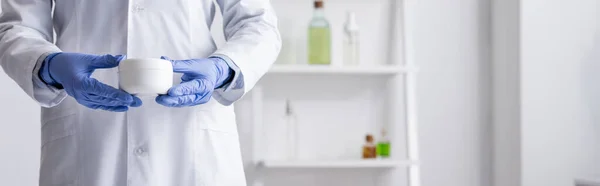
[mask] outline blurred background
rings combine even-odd
[[[279,17],[279,25],[284,46],[277,62],[255,89],[235,105],[248,185],[261,186],[441,186],[545,186],[600,185],[600,42],[600,1],[594,0],[359,0],[326,0],[317,6],[312,0],[270,0]],[[40,139],[39,107],[9,78],[0,72],[0,185],[37,186]],[[224,43],[218,16],[212,28],[219,44]],[[370,133],[372,142],[366,139]]]

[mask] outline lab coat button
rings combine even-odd
[[[142,148],[137,148],[135,151],[136,155],[140,156],[144,156],[146,154],[146,150]]]
[[[145,8],[139,5],[134,5],[133,7],[132,5],[132,10],[130,10],[134,13],[141,12],[145,10]]]

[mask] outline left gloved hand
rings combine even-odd
[[[178,60],[172,60],[163,56],[161,58],[172,62],[174,72],[183,73],[182,79],[182,83],[169,89],[166,95],[161,95],[156,98],[156,102],[162,105],[170,107],[179,107],[192,106],[207,103],[210,99],[214,90],[221,87],[230,81],[234,73],[223,59],[215,57],[200,59]]]

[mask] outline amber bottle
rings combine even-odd
[[[364,144],[363,149],[363,156],[362,154],[363,159],[367,159],[376,158],[377,154],[376,149],[376,145],[374,144],[374,140],[372,135],[371,134],[367,134],[366,137],[366,144]]]

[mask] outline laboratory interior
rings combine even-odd
[[[248,93],[234,104],[245,178],[248,186],[600,186],[600,1],[595,0],[347,0],[269,0],[276,13],[282,45],[279,55],[269,70]],[[0,186],[38,186],[40,167],[40,106],[22,91],[12,79],[0,69]],[[215,8],[216,17],[210,28],[218,48],[224,45],[223,22],[219,8]],[[241,4],[259,2],[242,0]]]

